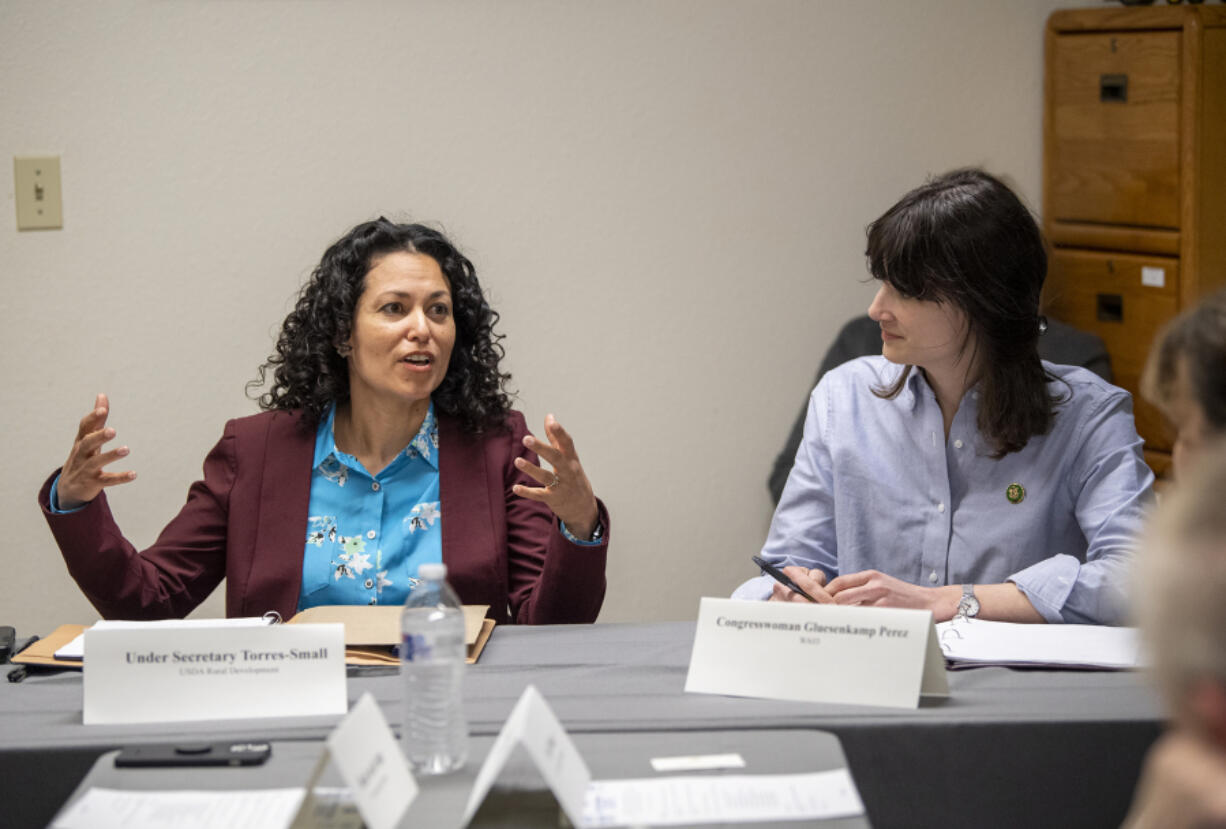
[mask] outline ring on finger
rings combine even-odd
[[[553,474],[551,481],[547,484],[545,488],[551,490],[555,488],[560,482],[559,477],[555,474]]]

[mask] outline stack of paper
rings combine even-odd
[[[936,624],[938,638],[950,669],[984,666],[1089,668],[1094,669],[1129,669],[1142,667],[1137,630],[1133,628],[1064,624],[1018,624],[965,618]]]
[[[286,623],[291,624],[342,623],[345,627],[346,660],[349,665],[399,665],[399,657],[394,648],[400,641],[400,620],[402,608],[398,606],[348,606],[329,605],[313,607],[298,613]],[[496,624],[494,620],[485,617],[489,605],[463,605],[468,665],[477,661]]]

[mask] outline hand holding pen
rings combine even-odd
[[[775,579],[777,583],[773,588],[769,601],[793,601],[819,603],[833,603],[833,599],[825,589],[826,575],[819,569],[812,570],[798,566],[789,566],[780,570],[756,554],[752,559],[765,573]]]

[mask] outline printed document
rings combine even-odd
[[[723,824],[793,820],[829,819],[863,814],[864,808],[848,769],[796,774],[683,776],[643,779],[593,781],[588,785],[583,821],[584,828],[640,825],[667,826],[711,822]]]

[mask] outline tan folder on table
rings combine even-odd
[[[345,624],[346,663],[350,665],[398,665],[398,657],[392,648],[400,642],[400,615],[402,608],[398,606],[332,606],[310,608],[295,615],[288,623],[340,623]],[[70,668],[81,668],[81,659],[57,659],[54,654],[84,632],[88,625],[66,624],[59,627],[50,635],[33,643],[10,660],[15,664],[42,665]],[[497,622],[483,616],[489,607],[464,605],[467,663],[476,663]]]
[[[298,613],[286,623],[290,624],[313,623],[343,623],[345,627],[346,663],[352,665],[369,665],[398,664],[398,656],[392,648],[400,642],[400,617],[402,608],[398,606],[360,606],[327,605],[310,608]],[[465,638],[467,649],[467,663],[472,664],[477,661],[496,623],[493,619],[484,618],[489,606],[476,606],[464,605],[463,609],[465,622]]]
[[[89,626],[77,624],[66,624],[60,626],[48,636],[37,640],[11,659],[14,664],[55,666],[65,668],[80,668],[82,664],[80,660],[64,660],[55,658],[56,651],[67,645],[84,631]]]

